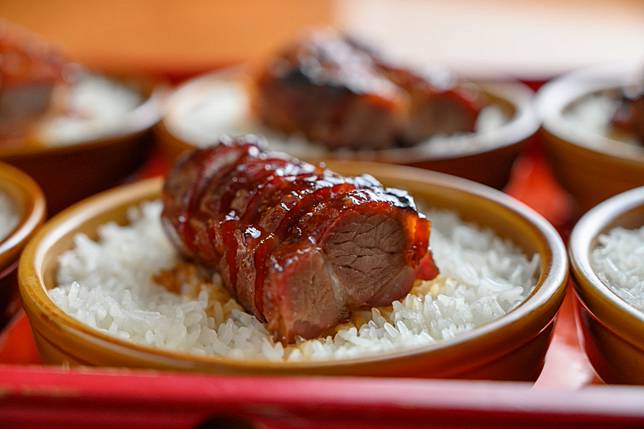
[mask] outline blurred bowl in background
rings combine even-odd
[[[162,120],[155,129],[165,155],[171,162],[184,151],[214,143],[219,135],[253,133],[266,136],[272,149],[288,152],[294,156],[314,162],[327,159],[386,162],[423,168],[443,172],[473,180],[500,189],[507,184],[514,161],[527,141],[538,130],[538,122],[532,106],[532,91],[521,83],[483,82],[477,83],[490,103],[480,116],[477,133],[437,137],[413,147],[378,150],[343,151],[332,151],[298,137],[281,135],[260,125],[251,117],[248,78],[241,67],[212,73],[191,80],[182,85],[169,98]]]
[[[644,146],[637,145],[632,138],[613,132],[608,124],[617,104],[617,98],[622,89],[632,83],[642,64],[634,63],[609,64],[576,71],[548,83],[540,91],[537,97],[537,107],[542,120],[542,133],[547,143],[547,150],[556,175],[561,184],[571,193],[583,212],[608,198],[629,189],[644,185]]]
[[[598,237],[616,227],[635,228],[644,226],[644,187],[640,187],[611,198],[588,212],[577,224],[572,233],[569,245],[570,262],[578,300],[577,317],[580,339],[593,366],[600,377],[607,383],[634,384],[644,384],[644,313],[625,301],[610,289],[599,277],[591,265],[591,254],[598,242]]]
[[[46,117],[34,124],[32,132],[24,138],[13,141],[0,143],[0,160],[20,168],[36,180],[43,189],[50,213],[55,213],[74,202],[97,192],[113,186],[133,172],[144,161],[150,141],[152,128],[159,120],[164,89],[153,82],[141,79],[118,77],[108,79],[101,76],[88,74],[72,85],[67,96],[70,100],[61,113]],[[85,108],[90,109],[93,116],[87,117],[84,112]],[[125,112],[119,111],[125,108],[129,109]]]
[[[0,192],[15,213],[14,225],[8,227],[6,233],[0,236],[0,330],[20,308],[18,289],[17,274],[18,260],[23,249],[45,218],[46,212],[44,196],[36,183],[28,176],[22,172],[4,163],[0,163]]]

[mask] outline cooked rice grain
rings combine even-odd
[[[16,208],[14,204],[11,200],[8,195],[0,191],[0,241],[6,238],[9,234],[17,225],[19,220],[18,215]]]
[[[600,279],[615,293],[625,301],[641,311],[644,311],[644,225],[638,229],[627,229],[620,227],[615,228],[598,238],[598,244],[592,252],[591,259],[591,265]]]
[[[217,275],[210,285],[192,281],[182,286],[182,294],[176,294],[153,282],[152,278],[162,270],[171,268],[180,262],[180,258],[163,233],[159,218],[162,204],[154,202],[130,209],[130,226],[106,225],[99,228],[99,241],[93,241],[83,234],[75,237],[75,247],[61,256],[59,261],[58,286],[50,291],[50,296],[64,311],[86,324],[117,337],[147,345],[202,355],[216,355],[234,358],[300,361],[342,359],[379,354],[428,345],[474,329],[502,316],[522,302],[536,284],[540,263],[536,255],[528,259],[511,243],[501,239],[492,232],[462,222],[454,213],[430,212],[433,225],[431,240],[435,258],[443,274],[431,282],[419,282],[411,293],[401,301],[394,302],[390,309],[361,312],[363,324],[349,323],[341,326],[334,336],[304,341],[285,347],[273,340],[264,327],[255,317],[245,312],[225,293]]]

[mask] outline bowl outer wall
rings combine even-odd
[[[159,121],[161,113],[161,104],[166,92],[166,86],[143,80],[137,82],[147,97],[128,117],[119,133],[89,139],[80,143],[58,146],[48,146],[40,144],[29,144],[0,147],[0,160],[21,169],[31,176],[41,187],[46,197],[50,214],[58,212],[71,204],[91,195],[114,186],[141,165],[152,141],[152,127]]]
[[[632,62],[625,62],[600,65],[572,72],[548,83],[542,87],[536,98],[536,106],[542,121],[541,134],[547,144],[546,148],[556,176],[560,183],[571,193],[583,212],[588,210],[609,197],[633,188],[644,185],[644,153],[632,149],[625,143],[599,135],[589,135],[576,132],[569,127],[564,116],[565,109],[580,98],[599,91],[622,87],[638,69],[639,65]]]
[[[595,246],[598,236],[616,226],[633,227],[644,225],[644,186],[620,194],[602,203],[587,213],[577,224],[573,230],[569,244],[570,263],[578,301],[578,325],[580,337],[595,368],[601,377],[607,381],[644,384],[644,314],[624,301],[608,288],[595,273],[590,262],[591,249]]]
[[[19,214],[17,224],[7,236],[0,240],[0,330],[20,308],[17,277],[17,267],[18,259],[24,247],[45,219],[46,209],[45,199],[38,185],[28,176],[21,171],[3,163],[0,163],[0,191],[5,192],[14,203]]]

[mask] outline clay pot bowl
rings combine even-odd
[[[354,175],[368,171],[386,184],[409,190],[417,199],[429,201],[435,206],[456,210],[468,221],[474,221],[493,229],[503,236],[513,240],[526,252],[540,254],[541,272],[538,284],[527,300],[505,316],[485,326],[451,339],[422,348],[342,361],[277,363],[263,361],[197,356],[138,345],[111,337],[86,326],[67,315],[50,300],[46,291],[54,285],[58,256],[73,246],[73,238],[79,231],[96,238],[96,227],[110,221],[125,222],[127,207],[159,197],[161,181],[157,179],[122,187],[91,198],[61,213],[46,225],[26,250],[20,266],[20,283],[23,300],[41,354],[47,362],[107,366],[120,366],[208,372],[221,374],[393,376],[517,380],[534,380],[540,373],[551,337],[556,314],[564,296],[567,273],[567,259],[562,241],[551,225],[535,212],[508,196],[485,186],[461,179],[423,170],[382,164],[350,162],[331,162],[329,167],[343,174]]]
[[[644,187],[639,187],[611,198],[591,210],[582,217],[573,230],[569,245],[571,268],[578,300],[577,311],[577,319],[580,337],[589,358],[598,375],[606,382],[644,385],[644,313],[624,301],[603,283],[592,268],[590,261],[590,256],[599,236],[615,227],[636,228],[644,225]]]
[[[138,79],[118,78],[124,83],[140,92],[145,97],[144,101],[125,118],[119,131],[65,146],[53,146],[46,142],[20,141],[0,145],[0,161],[14,165],[27,173],[37,181],[45,194],[50,213],[55,213],[67,206],[97,192],[113,186],[130,174],[144,161],[151,135],[151,129],[160,118],[162,90],[150,82]]]
[[[532,106],[532,91],[523,84],[504,82],[480,82],[479,85],[491,104],[496,106],[511,119],[496,130],[487,134],[474,134],[464,138],[473,144],[480,144],[481,148],[456,154],[442,155],[428,153],[422,146],[381,150],[376,151],[370,150],[314,153],[305,146],[294,144],[286,146],[284,150],[299,158],[314,161],[329,159],[384,162],[417,167],[446,173],[462,177],[500,189],[506,185],[509,179],[513,163],[527,140],[535,134],[538,128],[538,121]],[[249,80],[241,67],[212,73],[191,80],[180,86],[168,100],[163,119],[155,129],[163,150],[170,162],[184,151],[193,149],[198,144],[193,137],[175,125],[180,112],[198,107],[198,101],[201,95],[214,85],[227,81]],[[216,141],[217,135],[212,135],[212,140]]]
[[[585,212],[607,198],[629,189],[644,185],[644,150],[623,142],[616,138],[591,133],[571,127],[566,117],[566,112],[577,102],[588,96],[604,92],[619,90],[629,83],[637,71],[637,64],[612,64],[573,72],[547,84],[541,89],[537,97],[537,107],[542,120],[542,134],[545,139],[549,156],[557,178],[578,203],[580,209]]]
[[[44,196],[36,183],[28,176],[22,172],[8,165],[0,163],[0,190],[13,204],[18,216],[17,225],[5,236],[0,238],[0,330],[20,308],[18,289],[17,274],[18,259],[24,247],[44,220],[46,212]]]

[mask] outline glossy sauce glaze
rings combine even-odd
[[[477,118],[483,107],[483,96],[472,87],[457,86],[454,77],[445,71],[438,72],[403,66],[382,55],[375,50],[345,35],[319,31],[307,35],[276,54],[260,72],[255,82],[254,112],[267,127],[292,135],[301,134],[309,140],[331,148],[380,149],[388,147],[416,145],[432,136],[474,131]]]
[[[416,270],[425,278],[433,278],[438,274],[428,251],[430,222],[417,212],[413,199],[404,191],[384,188],[371,176],[345,178],[322,167],[263,150],[263,142],[253,136],[235,139],[224,139],[216,146],[195,152],[178,163],[168,177],[164,190],[164,225],[171,239],[186,255],[219,272],[227,288],[247,310],[263,321],[267,321],[266,306],[273,308],[281,302],[281,286],[275,289],[270,274],[287,272],[305,254],[319,256],[338,228],[346,228],[345,219],[355,219],[357,229],[364,220],[391,222],[392,234],[398,237],[402,268]],[[412,287],[402,280],[405,284],[400,288],[406,292]],[[357,307],[365,303],[350,303]]]

